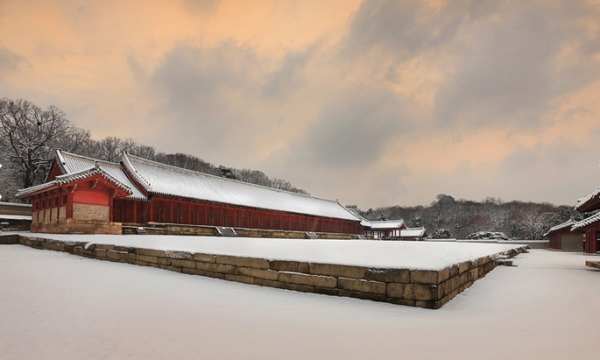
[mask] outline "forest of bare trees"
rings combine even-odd
[[[548,228],[574,217],[580,216],[571,206],[557,206],[547,203],[539,203],[515,201],[503,202],[498,199],[490,198],[480,202],[465,200],[458,200],[449,195],[441,194],[428,206],[419,206],[411,207],[393,206],[361,211],[362,215],[371,220],[384,219],[404,219],[410,227],[425,226],[430,236],[439,237],[465,238],[470,234],[480,231],[494,231],[503,232],[511,238],[516,239],[541,239]]]
[[[118,162],[123,151],[149,159],[168,164],[252,183],[290,191],[304,193],[302,189],[296,188],[285,179],[271,178],[261,171],[248,169],[237,169],[214,165],[195,156],[179,153],[168,153],[158,152],[154,147],[138,143],[131,139],[124,139],[116,137],[109,137],[99,140],[93,139],[89,131],[76,127],[59,108],[51,106],[44,109],[26,100],[0,99],[0,162],[3,166],[0,170],[0,192],[3,201],[15,201],[14,195],[17,189],[37,184],[43,181],[53,158],[54,149],[59,149],[104,160]]]

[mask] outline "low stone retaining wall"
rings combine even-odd
[[[439,271],[381,268],[279,260],[246,257],[148,249],[99,244],[88,244],[83,242],[59,241],[19,235],[18,243],[35,248],[67,252],[76,255],[103,260],[153,267],[194,275],[199,275],[244,283],[313,293],[360,298],[432,309],[438,309],[496,267],[495,257],[488,256],[454,265]],[[526,246],[496,255],[506,257],[511,257],[526,251]]]
[[[596,261],[589,261],[589,260],[585,262],[585,265],[588,267],[598,269],[600,270],[600,260]]]

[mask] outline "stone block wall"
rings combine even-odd
[[[73,219],[83,221],[99,221],[110,222],[110,210],[109,206],[103,205],[95,205],[89,204],[73,203]]]
[[[31,231],[36,233],[69,234],[103,234],[122,235],[122,223],[95,221],[80,221],[72,219],[65,219],[67,220],[57,223],[39,223],[31,225]]]
[[[67,210],[65,206],[44,209],[33,212],[32,216],[31,231],[39,233],[68,233],[75,234],[79,233],[84,234],[113,234],[118,235],[122,234],[122,227],[121,223],[108,222],[110,212],[108,206],[81,204],[75,203],[73,206],[73,218],[67,218]]]
[[[279,260],[176,251],[171,251],[93,244],[88,246],[83,242],[74,242],[51,240],[19,235],[18,240],[20,244],[40,249],[63,251],[76,255],[102,260],[154,267],[194,275],[198,275],[256,285],[306,292],[358,298],[433,309],[439,308],[494,269],[496,265],[495,256],[487,256],[453,265],[439,271],[383,268],[371,268],[367,267]],[[526,250],[526,246],[497,255],[512,257]]]

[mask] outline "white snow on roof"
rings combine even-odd
[[[546,236],[552,233],[553,232],[569,227],[576,223],[577,222],[573,219],[569,219],[569,220],[554,226],[549,229],[548,230],[547,232],[542,235],[545,236]]]
[[[282,211],[341,219],[359,221],[352,213],[335,201],[323,199],[307,195],[294,193],[230,179],[159,163],[124,153],[121,161],[127,169],[146,190],[151,193],[178,196],[258,208]]]
[[[576,204],[575,207],[577,209],[581,206],[583,205],[594,198],[600,195],[600,188],[599,188],[587,195],[578,199]]]
[[[404,229],[400,231],[400,236],[403,237],[423,237],[425,234],[425,230],[424,226],[419,228],[410,228]]]
[[[572,227],[571,230],[576,230],[597,222],[600,221],[600,212],[598,212],[593,215],[587,218],[575,223]]]
[[[66,173],[70,174],[80,172],[97,166],[127,187],[133,192],[129,197],[135,199],[146,200],[145,196],[131,181],[124,172],[120,164],[96,159],[63,151],[57,150],[57,160]]]
[[[116,179],[110,174],[98,166],[95,166],[91,168],[72,173],[69,173],[57,176],[54,180],[37,185],[27,188],[18,190],[16,197],[22,197],[58,185],[66,184],[76,180],[83,179],[98,174],[122,189],[129,194],[133,193],[130,188]]]
[[[399,219],[395,220],[386,220],[374,221],[368,220],[366,224],[362,225],[364,226],[371,227],[369,228],[377,230],[384,229],[397,229],[403,226],[404,226],[404,220],[402,219]]]

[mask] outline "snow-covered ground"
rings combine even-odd
[[[358,240],[304,240],[261,238],[238,238],[191,236],[133,235],[67,235],[45,234],[29,234],[27,235],[62,240],[82,241],[100,244],[108,244],[155,249],[197,252],[214,254],[244,256],[283,260],[289,260],[389,268],[401,268],[431,270],[439,270],[457,263],[499,253],[520,246],[501,244],[472,244],[425,242]]]
[[[17,245],[2,245],[0,249],[0,357],[4,360],[43,359],[166,359],[170,358],[225,359],[389,359],[398,358],[421,359],[593,359],[598,357],[597,335],[600,317],[600,272],[583,268],[584,260],[598,257],[536,249],[515,258],[517,267],[499,267],[438,311],[354,299],[302,293],[254,286],[124,264],[94,260],[57,252],[37,250]]]

